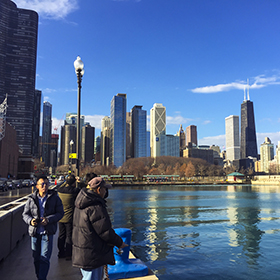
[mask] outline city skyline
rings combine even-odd
[[[36,1],[15,0],[18,8],[33,9],[39,13],[38,51],[36,88],[42,91],[43,100],[53,103],[53,127],[55,127],[66,112],[75,112],[77,105],[77,86],[73,63],[79,54],[85,64],[85,73],[82,83],[82,101],[81,114],[85,116],[85,121],[96,127],[96,135],[100,135],[101,119],[105,116],[110,116],[110,99],[118,93],[127,93],[127,112],[137,105],[149,112],[154,103],[162,103],[166,108],[167,134],[175,134],[182,123],[184,129],[190,125],[197,125],[198,144],[218,145],[225,148],[225,129],[224,118],[230,115],[240,115],[240,105],[243,99],[243,91],[249,78],[250,98],[254,103],[258,150],[265,137],[269,137],[275,145],[280,141],[278,106],[279,98],[280,64],[279,57],[274,54],[279,50],[280,41],[278,37],[278,14],[280,3],[275,1],[268,4],[261,1],[235,1],[231,3],[219,0],[212,3],[204,1],[170,1],[163,4],[162,1],[128,1],[98,0],[87,2],[66,0],[60,1],[52,1],[52,7],[48,0]]]

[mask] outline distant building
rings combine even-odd
[[[81,160],[85,166],[90,163],[94,157],[94,144],[95,132],[95,128],[88,124],[82,127],[81,144]]]
[[[110,139],[110,162],[117,167],[122,166],[126,160],[126,94],[119,93],[111,99],[111,123],[110,130],[111,134]]]
[[[50,168],[51,166],[54,170],[57,166],[58,160],[58,147],[59,135],[57,134],[53,134],[51,135],[51,139],[50,156]]]
[[[223,157],[219,156],[221,155],[220,147],[218,146],[213,145],[209,147],[211,148],[210,149],[214,150],[213,151],[214,164],[216,165],[223,166],[223,159],[224,161]]]
[[[147,129],[146,121],[147,115],[147,111],[142,109],[142,106],[137,106],[137,105],[132,108],[131,113],[132,126],[131,127],[131,155],[133,158],[146,157],[147,155],[146,143]]]
[[[208,163],[213,164],[214,164],[214,151],[208,146],[204,146],[206,145],[196,147],[196,146],[190,144],[184,149],[183,153],[183,157],[188,158],[199,158],[207,161]]]
[[[258,158],[256,135],[253,104],[254,103],[249,100],[249,93],[248,91],[248,96],[246,101],[246,96],[244,96],[244,100],[242,104],[241,105],[241,144],[240,148],[241,154],[241,159],[244,159],[248,157]]]
[[[51,142],[52,122],[52,104],[47,101],[44,101],[43,106],[43,119],[42,138],[42,160],[45,164],[45,167],[50,167],[50,160]]]
[[[160,134],[158,137],[158,142],[157,140],[156,145],[159,145],[160,153],[158,156],[167,156],[180,157],[180,140],[179,136],[169,135]]]
[[[273,160],[274,156],[274,144],[272,144],[270,139],[267,137],[266,136],[265,141],[262,145],[261,143],[260,152],[261,171],[264,172],[269,173],[270,162]]]
[[[177,131],[177,136],[179,136],[180,146],[180,157],[183,157],[183,150],[185,149],[186,145],[186,136],[182,126],[182,125],[181,123],[178,133]]]
[[[197,127],[195,125],[191,125],[186,128],[186,144],[187,146],[189,142],[190,143],[197,145],[196,146],[198,145],[197,138]]]
[[[226,118],[225,119],[226,141],[226,159],[229,161],[237,160],[240,159],[240,153],[239,134],[239,116],[236,116],[232,115]]]
[[[163,105],[159,103],[155,103],[151,109],[150,112],[150,141],[151,153],[151,157],[156,157],[160,156],[160,146],[158,142],[159,142],[159,136],[161,135],[165,135],[166,133],[166,109]]]
[[[132,157],[132,113],[130,112],[126,112],[126,159],[128,159]]]
[[[41,154],[39,150],[39,145],[40,141],[39,137],[40,133],[40,125],[41,105],[41,96],[42,94],[40,90],[35,90],[35,94],[33,112],[33,117],[32,140],[33,138],[32,145],[32,154],[35,158],[39,158]]]
[[[34,11],[26,9],[19,9],[14,2],[7,0],[1,0],[0,3],[0,90],[0,104],[8,93],[8,107],[6,117],[7,122],[11,124],[15,129],[17,134],[17,142],[23,154],[27,160],[27,165],[30,166],[29,161],[29,157],[35,153],[33,143],[38,140],[38,135],[33,133],[34,125],[34,117],[37,117],[34,114],[34,108],[36,96],[35,89],[36,69],[37,47],[38,19],[38,14]],[[23,157],[20,163],[24,165]]]
[[[96,163],[100,163],[100,150],[101,142],[101,138],[102,137],[98,136],[95,138],[94,145],[94,158]]]
[[[106,116],[102,119],[101,124],[101,139],[100,156],[101,164],[103,165],[107,165],[109,164],[110,146],[110,125],[111,121],[109,117],[107,116]]]
[[[76,153],[76,125],[66,124],[65,125],[61,127],[61,142],[60,149],[61,147],[60,158],[60,165],[65,165],[69,164],[69,153]],[[71,145],[70,146],[70,141],[73,140],[73,144]]]

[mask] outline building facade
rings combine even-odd
[[[183,150],[185,149],[186,145],[186,136],[182,126],[182,125],[181,123],[178,133],[177,131],[177,136],[179,136],[180,142],[180,157],[183,157]]]
[[[260,151],[260,162],[261,168],[260,168],[262,172],[269,173],[270,166],[270,162],[273,160],[274,156],[274,144],[272,144],[270,139],[267,136],[263,144],[261,144]]]
[[[47,101],[44,101],[43,104],[43,116],[42,139],[42,160],[45,164],[46,167],[50,167],[50,154],[52,142],[51,144],[52,124],[52,104]]]
[[[61,127],[61,136],[60,155],[60,165],[65,165],[69,164],[69,153],[76,153],[76,125],[66,124],[65,125]],[[72,139],[72,143],[71,141]]]
[[[131,155],[133,158],[146,157],[147,155],[146,141],[147,131],[147,127],[146,123],[147,117],[147,111],[142,109],[142,106],[137,105],[132,108],[131,112],[132,118],[131,139],[132,147],[131,151]]]
[[[110,124],[111,122],[110,117],[106,116],[102,119],[101,124],[101,140],[100,155],[101,165],[107,165],[109,164],[110,146]]]
[[[94,149],[95,129],[95,128],[88,124],[82,127],[81,144],[81,160],[84,165],[90,164],[94,157],[94,153],[95,153]]]
[[[11,124],[15,129],[17,134],[17,142],[21,150],[23,155],[30,156],[34,152],[33,147],[33,141],[39,137],[33,134],[34,115],[35,93],[36,64],[37,52],[38,15],[35,11],[23,9],[18,9],[15,3],[9,0],[1,0],[0,5],[0,95],[0,101],[3,101],[7,93],[8,97],[7,122]]]
[[[110,141],[110,163],[118,167],[122,166],[126,159],[126,98],[126,94],[119,93],[111,99],[111,113],[110,134],[111,132]]]
[[[186,128],[186,145],[188,145],[190,143],[194,144],[196,146],[198,145],[197,138],[197,127],[195,125],[191,125]]]
[[[150,137],[151,157],[153,157],[154,158],[160,156],[160,146],[158,142],[159,142],[159,136],[161,135],[165,135],[166,133],[166,107],[159,103],[155,103],[151,109],[150,112]]]
[[[244,97],[244,101],[241,105],[241,130],[240,157],[242,159],[244,159],[248,157],[258,158],[257,146],[256,135],[255,123],[254,114],[253,101],[252,103],[249,99],[249,93],[248,96],[247,101]]]
[[[230,115],[229,117],[225,118],[226,141],[226,160],[231,161],[240,159],[240,153],[239,134],[239,116]]]
[[[41,98],[42,92],[39,90],[35,90],[35,95],[33,111],[33,119],[32,140],[33,138],[32,145],[32,154],[35,158],[39,158],[41,155],[40,151],[39,150],[39,145],[40,141],[39,137],[40,133],[40,125],[41,105]]]

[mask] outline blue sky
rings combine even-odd
[[[244,87],[249,79],[250,100],[254,102],[255,118],[258,142],[259,147],[266,137],[270,137],[275,146],[280,139],[280,118],[279,114],[280,94],[280,18],[280,0],[265,1],[261,0],[136,0],[14,0],[18,7],[36,10],[39,14],[38,54],[36,88],[42,90],[44,100],[53,104],[53,126],[57,126],[66,112],[77,112],[77,81],[73,65],[74,61],[79,54],[85,65],[85,72],[82,83],[81,112],[92,125],[96,127],[96,137],[100,132],[102,116],[110,115],[110,100],[118,93],[127,93],[127,111],[135,105],[142,105],[149,117],[153,103],[161,103],[166,107],[167,117],[167,133],[175,134],[182,123],[184,129],[191,124],[197,125],[199,144],[204,144],[225,146],[225,117],[232,115],[240,115],[240,107],[244,97]]]

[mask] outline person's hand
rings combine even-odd
[[[42,226],[46,226],[48,223],[48,219],[45,217],[43,217],[41,223]]]
[[[31,225],[35,227],[38,225],[37,219],[33,218],[31,221]]]

